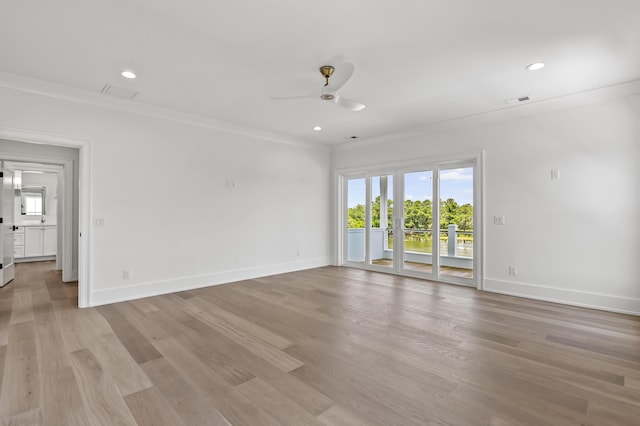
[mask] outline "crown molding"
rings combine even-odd
[[[536,100],[520,105],[509,106],[432,123],[407,130],[377,136],[340,145],[336,144],[330,146],[333,152],[357,149],[362,149],[363,147],[411,137],[439,133],[484,125],[559,110],[572,108],[640,94],[640,79],[630,81],[592,89],[551,98]]]
[[[198,127],[289,145],[326,152],[332,151],[328,145],[297,138],[227,122],[190,113],[145,104],[134,101],[115,98],[99,93],[90,92],[23,76],[4,72],[0,72],[0,87],[9,89],[77,103],[165,120]]]

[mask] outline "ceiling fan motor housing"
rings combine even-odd
[[[326,65],[321,67],[320,68],[319,70],[325,79],[325,83],[324,86],[328,86],[329,82],[329,78],[331,77],[335,70],[334,66]]]
[[[324,77],[327,79],[332,76],[333,72],[334,74],[335,69],[333,66],[327,65],[325,65],[321,67],[320,66],[319,70],[323,76]]]

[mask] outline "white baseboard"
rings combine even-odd
[[[329,265],[329,257],[325,258],[316,258],[293,262],[263,266],[259,267],[217,272],[210,274],[186,277],[162,281],[139,283],[127,286],[93,291],[90,297],[90,306],[96,306],[154,296],[211,286],[256,278],[325,266]]]
[[[616,296],[597,293],[565,289],[561,288],[525,283],[485,278],[484,283],[484,290],[497,293],[534,299],[570,305],[633,315],[640,316],[640,299]]]
[[[48,256],[30,257],[14,258],[14,263],[21,263],[36,262],[45,261],[56,260],[55,254],[54,256]]]

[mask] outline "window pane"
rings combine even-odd
[[[473,278],[473,240],[474,236],[473,221],[473,167],[440,170],[440,274],[468,278]]]
[[[348,179],[347,184],[347,261],[354,262],[364,263],[365,253],[365,178],[359,179]]]
[[[25,209],[25,213],[28,215],[42,215],[42,199],[41,195],[24,195]]]

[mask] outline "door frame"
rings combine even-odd
[[[91,284],[90,257],[90,239],[88,221],[90,214],[90,143],[88,139],[17,129],[4,128],[0,127],[0,139],[18,142],[23,142],[35,144],[75,148],[79,150],[78,174],[79,178],[78,221],[78,235],[73,236],[72,220],[69,219],[70,214],[64,214],[64,220],[69,220],[68,229],[64,236],[65,240],[65,250],[71,251],[73,239],[78,238],[78,269],[77,273],[78,285],[78,306],[82,308],[90,306]],[[72,164],[70,159],[58,158],[54,156],[46,156],[6,153],[0,153],[4,160],[13,161],[60,164],[65,164],[64,159]],[[65,183],[66,189],[73,188],[73,172]],[[71,262],[72,256],[63,256]],[[71,204],[69,212],[73,212],[73,204]],[[69,208],[67,199],[65,203]],[[67,192],[72,194],[73,190]]]
[[[24,168],[49,173],[57,174],[57,191],[58,199],[56,212],[57,220],[56,224],[58,232],[57,239],[56,270],[62,270],[62,282],[68,282],[77,280],[77,270],[74,271],[72,265],[72,216],[68,216],[68,212],[73,213],[73,194],[69,195],[66,189],[70,186],[73,193],[73,165],[71,160],[67,159],[65,164],[57,164],[58,159],[47,157],[47,163],[41,163],[11,160],[5,159],[6,155],[12,157],[17,154],[11,154],[0,152],[0,161],[2,161],[4,168],[13,171],[15,178],[15,171]],[[64,172],[69,169],[71,173]]]
[[[480,290],[484,288],[484,277],[485,247],[484,236],[485,232],[484,209],[484,151],[463,153],[428,157],[415,160],[370,165],[340,169],[335,169],[333,175],[335,195],[334,228],[334,248],[333,265],[338,266],[345,266],[418,278],[435,280],[448,283],[462,285],[471,285],[453,277],[426,277],[421,274],[408,273],[401,271],[400,264],[396,262],[394,268],[379,268],[374,265],[366,265],[367,254],[366,250],[364,264],[345,261],[346,245],[346,233],[347,227],[345,214],[347,205],[346,180],[354,178],[365,178],[366,203],[365,208],[365,237],[367,227],[370,223],[370,190],[367,190],[366,177],[405,173],[423,168],[441,168],[463,163],[472,163],[474,168],[474,230],[479,230],[474,237],[474,255],[473,264],[474,276],[472,286]],[[402,178],[399,183],[394,183],[394,215],[399,205],[399,200],[404,198],[404,182]],[[399,228],[394,216],[394,259],[402,259],[397,254],[397,241],[404,238],[403,227]],[[439,197],[439,184],[435,187],[433,198]],[[433,263],[440,261],[434,257]],[[365,250],[368,246],[365,238]],[[399,208],[404,209],[403,205]]]

